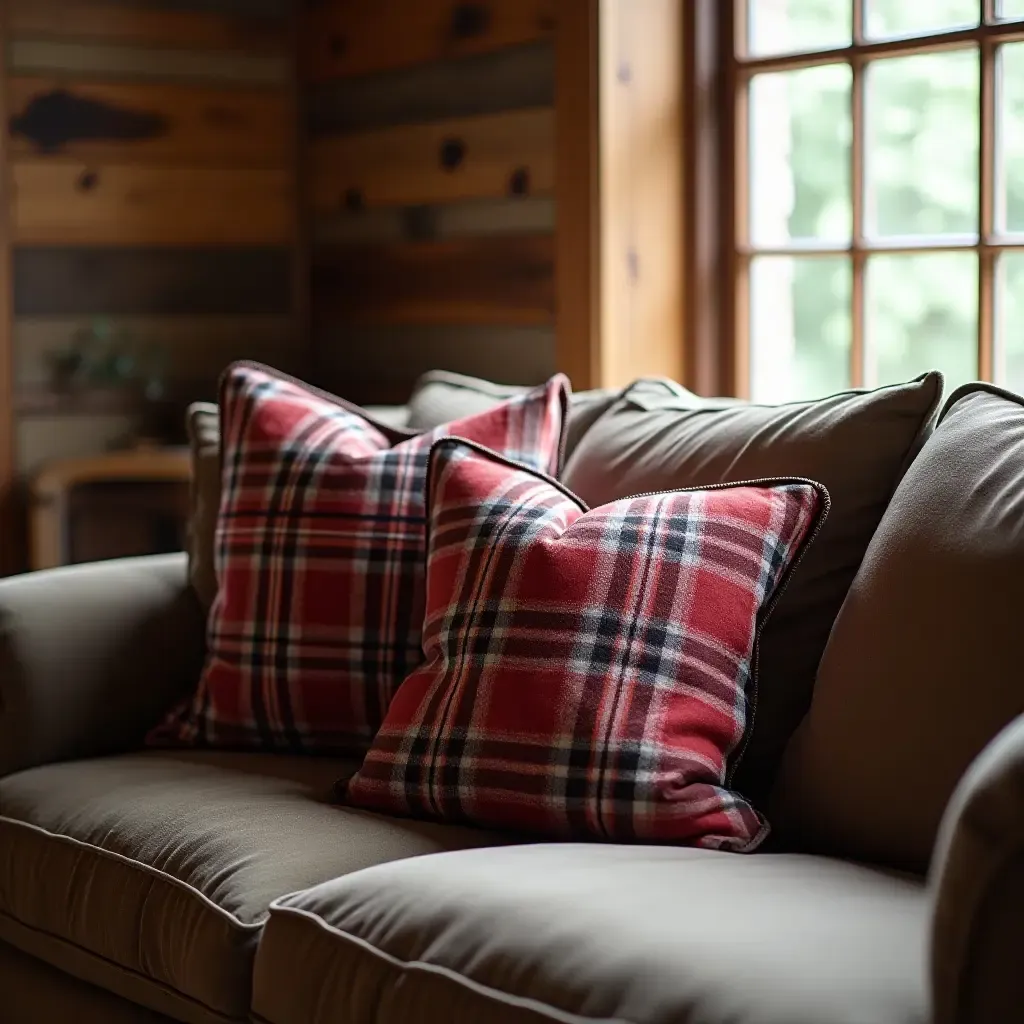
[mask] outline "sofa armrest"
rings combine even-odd
[[[1020,957],[1024,942],[1024,715],[1007,726],[982,752],[963,777],[946,810],[932,864],[930,881],[935,899],[931,960],[934,1024],[999,1024],[1019,1018],[1024,1004],[1024,977]]]
[[[202,667],[205,638],[203,615],[187,581],[186,557],[182,554],[118,560],[43,571],[0,581],[0,776],[36,765],[115,752],[136,746],[164,711],[194,686]]]

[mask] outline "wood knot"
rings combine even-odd
[[[509,181],[509,191],[511,195],[520,197],[529,195],[530,189],[530,173],[528,167],[519,167],[514,170],[511,175]]]
[[[440,149],[440,166],[447,171],[453,171],[461,165],[465,157],[466,150],[465,143],[460,139],[454,137],[443,140]]]
[[[457,40],[465,40],[479,37],[486,34],[490,27],[491,19],[490,9],[484,4],[478,3],[463,3],[455,6],[452,12],[451,27],[451,36]]]

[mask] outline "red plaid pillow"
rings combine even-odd
[[[545,472],[558,472],[568,392],[564,376],[489,410],[419,436],[378,426],[356,407],[264,367],[238,363],[225,374],[221,390],[223,493],[215,541],[219,592],[209,618],[207,663],[197,693],[156,729],[150,741],[297,751],[366,751],[398,684],[420,662],[424,596],[424,494],[430,446],[452,429]]]
[[[750,851],[768,834],[765,820],[726,784],[746,730],[757,636],[786,577],[825,515],[829,497],[820,485],[798,480],[732,485],[706,490],[638,496],[590,510],[557,483],[460,439],[447,438],[434,445],[429,475],[426,614],[423,637],[426,661],[401,684],[363,766],[346,787],[349,803],[376,810],[577,838],[684,842],[706,847]]]

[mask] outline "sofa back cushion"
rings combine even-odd
[[[214,560],[214,539],[221,492],[220,428],[218,407],[215,403],[199,402],[191,405],[187,411],[186,424],[191,460],[190,505],[186,540],[189,580],[204,610],[209,611],[217,592],[217,581]]]
[[[757,692],[749,695],[755,718],[748,745],[735,774],[735,787],[758,804],[766,800],[782,751],[809,705],[815,675],[830,629],[896,484],[933,426],[942,389],[942,375],[931,372],[908,383],[871,391],[851,391],[815,401],[772,406],[703,399],[679,389],[670,396],[641,382],[631,389],[586,433],[566,466],[563,483],[590,505],[600,505],[631,494],[794,475],[820,481],[832,497],[831,513],[779,602],[761,637]]]
[[[423,374],[417,382],[408,404],[409,415],[408,427],[420,431],[430,430],[442,424],[484,411],[512,396],[524,393],[529,389],[523,386],[500,384],[444,370],[435,370]],[[569,458],[583,436],[600,416],[608,410],[621,392],[615,389],[596,389],[572,393],[568,418],[565,457]],[[665,380],[650,385],[665,393],[671,393],[674,386]]]
[[[1019,648],[1024,594],[1024,400],[984,383],[963,387],[951,396],[935,432],[902,481],[870,545],[825,649],[810,711],[787,752],[771,804],[773,820],[785,838],[804,847],[921,871],[927,867],[944,807],[969,763],[1005,724],[1024,711],[1024,679]]]

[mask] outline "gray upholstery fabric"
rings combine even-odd
[[[779,832],[808,849],[924,871],[928,866],[943,810],[968,765],[1001,728],[1024,711],[1024,691],[1019,644],[1024,603],[1024,400],[987,385],[968,385],[952,395],[936,429],[903,479],[876,531],[830,636],[816,681],[812,707],[786,755],[770,811]]]
[[[137,745],[163,712],[193,688],[200,674],[204,652],[203,614],[187,581],[185,555],[177,554],[113,561],[44,571],[0,580],[0,776],[29,766],[128,749]]]
[[[813,401],[769,406],[700,398],[685,391],[666,398],[642,383],[629,391],[586,434],[565,468],[563,483],[593,506],[633,493],[702,486],[780,476],[803,476],[822,483],[832,496],[829,517],[789,582],[760,638],[752,730],[734,778],[734,787],[763,808],[784,748],[808,708],[818,664],[834,620],[876,527],[901,476],[933,427],[942,390],[942,376],[933,372],[911,382],[868,392],[852,391]]]
[[[255,1014],[272,1024],[521,1024],[545,1021],[662,1024],[924,1024],[928,1019],[925,947],[929,905],[923,882],[835,861],[792,855],[738,855],[679,848],[566,845],[536,845],[427,857],[368,870],[275,902],[257,955],[253,1003]]]
[[[252,958],[269,903],[275,897],[388,860],[501,841],[484,832],[390,819],[329,805],[333,782],[354,766],[326,759],[204,752],[151,752],[36,768],[0,779],[0,939],[85,980],[160,1012],[197,1024],[217,1018],[245,1019],[250,1001]]]
[[[0,943],[0,1019],[5,1024],[57,1024],[64,1021],[74,1024],[174,1024],[174,1018],[159,1014],[81,981],[4,943]]]
[[[408,427],[419,430],[429,430],[448,422],[481,412],[516,394],[526,392],[526,386],[504,385],[448,371],[436,370],[422,375],[417,382],[408,404],[409,415]],[[565,459],[569,458],[586,432],[612,405],[621,392],[613,389],[597,389],[572,393],[566,434]],[[676,387],[665,381],[665,388]]]
[[[935,1008],[934,1024],[1001,1024],[1024,1016],[1024,974],[1020,969],[1020,957],[1024,942],[1024,716],[1010,724],[985,750],[972,765],[955,792],[943,820],[930,879],[936,897],[931,960]]]
[[[186,425],[191,457],[190,512],[186,538],[189,578],[203,608],[208,612],[217,593],[217,583],[214,560],[214,536],[220,496],[220,475],[219,412],[216,403],[192,403],[186,413]]]

